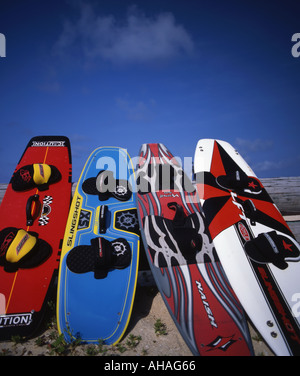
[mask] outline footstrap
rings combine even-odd
[[[35,164],[27,165],[23,166],[16,171],[12,177],[11,182],[13,190],[18,191],[23,191],[31,189],[36,187],[41,191],[48,189],[50,184],[53,184],[61,179],[61,174],[55,166],[42,163],[37,163]]]
[[[256,262],[266,264],[271,263],[277,267],[282,270],[286,269],[288,266],[288,261],[292,262],[296,262],[300,261],[300,245],[293,241],[288,237],[284,235],[278,235],[275,230],[270,232],[259,234],[256,238],[245,243],[244,247],[246,252],[250,258]]]
[[[199,234],[197,230],[191,226],[191,221],[189,217],[184,212],[184,207],[176,202],[172,202],[168,203],[169,210],[170,209],[175,211],[175,215],[172,221],[173,235],[177,243],[182,254],[188,263],[194,263],[196,255],[202,248],[202,238]]]
[[[107,240],[104,238],[99,237],[97,238],[91,239],[91,247],[93,250],[94,256],[95,256],[93,268],[95,278],[97,279],[101,279],[107,276],[108,272],[108,269],[112,267],[112,250],[111,243]]]
[[[68,267],[71,272],[79,274],[90,272],[94,272],[94,277],[97,279],[105,278],[111,269],[123,269],[130,265],[131,259],[131,249],[129,244],[126,239],[120,238],[116,239],[111,242],[103,237],[99,237],[90,240],[91,245],[82,245],[75,247],[68,253],[66,262]]]
[[[257,194],[258,194],[262,192],[262,188],[259,181],[254,177],[250,177],[243,172],[238,170],[233,173],[225,175],[218,176],[216,179],[217,183],[223,188],[235,191],[244,191],[248,193]]]
[[[16,272],[19,268],[26,269],[36,267],[45,261],[50,255],[52,250],[50,245],[46,242],[38,238],[38,234],[32,232],[28,232],[23,229],[20,229],[12,227],[4,228],[0,233],[0,265],[4,266],[4,270],[8,272]]]

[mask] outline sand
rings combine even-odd
[[[20,338],[15,338],[11,341],[4,342],[0,342],[0,355],[9,356],[110,356],[119,356],[123,357],[130,356],[192,356],[191,352],[185,343],[178,331],[166,308],[161,296],[156,287],[146,287],[138,286],[131,319],[126,334],[117,346],[92,345],[80,345],[76,343],[68,345],[59,337],[56,325],[55,310],[55,304],[54,300],[50,304],[44,321],[44,325],[34,338],[22,342]],[[273,354],[255,330],[250,325],[250,331],[256,356],[271,356]]]

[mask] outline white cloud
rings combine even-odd
[[[264,151],[270,149],[273,145],[273,141],[271,140],[264,140],[260,139],[250,140],[239,138],[235,139],[235,143],[238,149],[240,149],[245,152],[253,152]]]
[[[254,167],[254,170],[258,172],[264,172],[281,169],[286,164],[281,161],[279,163],[277,160],[277,162],[265,160],[265,161],[258,162]]]
[[[138,121],[145,121],[149,120],[152,116],[154,107],[156,103],[155,100],[151,100],[147,102],[143,101],[131,101],[127,99],[121,98],[117,98],[116,101],[118,107],[124,112],[126,116],[129,120]]]
[[[260,139],[250,140],[239,138],[237,138],[234,144],[241,155],[258,175],[267,176],[285,176],[300,175],[296,172],[299,168],[300,155],[296,156],[289,156],[282,158],[276,150],[276,147],[273,140],[266,140]]]
[[[255,166],[254,167],[254,171],[263,172],[273,172],[275,174],[276,171],[280,171],[281,176],[286,176],[295,174],[297,176],[300,174],[296,171],[299,171],[299,167],[300,156],[296,156],[292,157],[289,157],[281,159],[282,160],[272,161],[268,160],[257,162]]]
[[[275,170],[279,170],[282,166],[282,162],[271,161],[266,159],[267,160],[260,160],[261,156],[263,155],[268,158],[269,154],[272,150],[274,144],[273,140],[266,140],[258,138],[253,140],[240,138],[236,138],[235,143],[234,142],[236,148],[241,155],[253,169],[257,173],[262,173],[269,172]]]
[[[65,20],[62,33],[54,46],[54,54],[70,56],[74,53],[80,53],[82,57],[90,61],[100,58],[115,63],[140,63],[158,61],[164,60],[182,55],[191,53],[195,47],[191,37],[182,25],[177,24],[173,14],[169,13],[161,13],[153,17],[148,17],[134,6],[129,8],[125,22],[120,22],[112,15],[98,15],[96,11],[90,4],[80,3],[78,6],[79,16],[76,21]]]

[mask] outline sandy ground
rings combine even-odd
[[[117,346],[91,345],[79,345],[75,343],[71,345],[67,345],[58,334],[56,326],[55,311],[55,303],[50,304],[45,319],[45,325],[35,338],[19,343],[20,338],[14,338],[13,341],[5,342],[0,342],[0,355],[9,356],[86,356],[90,355],[101,356],[192,356],[191,352],[180,335],[167,310],[161,296],[156,287],[146,287],[138,286],[131,319],[126,333],[123,339]],[[255,331],[250,326],[251,337],[252,337],[255,355],[260,356],[269,356],[273,354]]]

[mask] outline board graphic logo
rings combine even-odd
[[[76,230],[76,227],[77,221],[79,218],[79,211],[81,207],[82,198],[78,195],[76,198],[74,211],[72,219],[70,224],[69,235],[67,241],[67,246],[70,247],[71,247],[73,242]]]
[[[163,198],[172,198],[179,197],[179,194],[175,193],[177,194],[171,192],[167,192],[162,194],[158,197]]]
[[[258,267],[257,269],[260,278],[264,286],[264,290],[268,295],[270,299],[268,300],[272,303],[273,309],[275,309],[277,313],[277,317],[282,329],[291,340],[297,342],[297,348],[299,349],[300,340],[298,322],[293,317],[290,310],[277,287],[271,275],[267,269],[263,267]],[[295,309],[298,307],[295,307],[292,313],[295,314]]]
[[[21,169],[20,171],[20,175],[23,180],[24,181],[28,183],[29,181],[30,183],[31,177],[29,170]]]
[[[27,326],[31,324],[32,320],[32,316],[33,312],[29,313],[20,314],[4,315],[0,315],[0,328],[18,326]]]
[[[121,213],[122,214],[118,216],[117,221],[119,225],[121,228],[125,228],[127,230],[131,228],[134,228],[138,223],[137,218],[135,214],[128,211],[129,212],[125,212]]]
[[[45,196],[43,200],[43,205],[41,215],[38,221],[40,227],[48,224],[49,222],[49,215],[51,211],[51,205],[53,201],[53,197],[51,196]]]
[[[65,145],[65,141],[32,141],[32,146],[35,147],[64,147]]]
[[[112,241],[113,250],[113,254],[119,257],[119,256],[124,255],[127,251],[128,253],[127,247],[125,243],[120,241],[114,241],[113,243]]]
[[[19,243],[16,247],[16,254],[18,255],[21,251],[23,247],[29,238],[29,234],[26,233],[22,239],[21,239]]]
[[[117,195],[122,196],[126,196],[128,191],[127,187],[124,185],[119,184],[118,186],[117,184],[115,191],[114,191]]]
[[[213,313],[207,300],[207,298],[204,292],[203,286],[202,286],[201,282],[196,280],[195,282],[200,295],[202,300],[203,305],[207,314],[207,316],[210,322],[211,326],[217,328],[218,326],[214,317]]]
[[[245,241],[249,241],[251,238],[249,233],[247,229],[243,223],[241,222],[238,223],[238,228],[241,235]]]
[[[80,230],[86,228],[88,228],[90,224],[91,214],[91,212],[83,209],[81,209],[79,218],[78,227],[76,227]]]
[[[217,336],[212,342],[205,346],[210,348],[206,351],[220,350],[224,352],[226,352],[230,346],[231,346],[237,341],[233,339],[234,337],[234,335],[227,337]]]
[[[10,232],[6,237],[2,243],[0,249],[0,257],[4,255],[12,241],[15,237],[15,234],[12,232]]]
[[[136,209],[128,209],[130,210],[116,212],[115,227],[120,230],[134,233],[139,234],[139,226]]]

